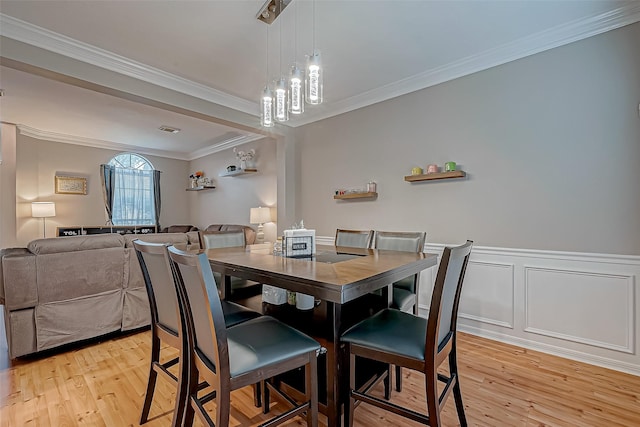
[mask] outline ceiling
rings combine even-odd
[[[607,31],[640,20],[640,1],[542,0],[315,0],[294,0],[270,27],[255,18],[265,0],[184,0],[162,1],[124,0],[22,1],[0,0],[0,36],[16,40],[201,99],[255,116],[256,129],[259,121],[257,99],[267,79],[287,71],[295,58],[300,64],[313,48],[314,33],[316,47],[321,50],[325,75],[324,104],[308,107],[304,115],[286,123],[294,127],[336,115]],[[71,143],[126,149],[188,160],[262,137],[258,132],[205,120],[72,85],[4,66],[0,68],[0,86],[6,93],[0,99],[0,120],[20,125],[21,132],[31,136]],[[182,129],[173,135],[157,129],[161,124]]]

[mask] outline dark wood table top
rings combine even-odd
[[[209,249],[205,251],[213,270],[229,276],[235,276],[311,295],[318,299],[343,304],[368,293],[386,286],[393,282],[409,276],[436,265],[438,256],[434,254],[352,248],[318,245],[316,256],[312,259],[290,258],[273,255],[270,245],[258,245],[244,248]]]

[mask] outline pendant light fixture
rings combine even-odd
[[[313,0],[313,19],[312,30],[313,50],[311,54],[307,56],[306,67],[298,66],[297,60],[297,41],[298,36],[297,21],[297,3],[296,8],[294,39],[294,61],[287,77],[282,72],[282,23],[279,28],[279,49],[280,75],[275,82],[269,80],[269,31],[267,27],[267,44],[266,49],[267,67],[266,83],[260,100],[261,122],[263,127],[273,127],[276,122],[287,122],[290,118],[290,114],[299,115],[305,111],[305,104],[315,105],[323,103],[323,72],[320,52],[316,47],[316,1]],[[267,0],[257,13],[256,18],[268,25],[272,24],[293,0]]]
[[[279,48],[280,52],[279,56],[280,64],[280,77],[275,85],[275,119],[279,122],[285,122],[289,120],[288,93],[287,81],[282,74],[282,25],[280,20],[279,29]]]
[[[320,52],[314,48],[314,53],[307,58],[306,83],[306,103],[313,105],[321,104],[323,100],[323,74],[321,64]]]
[[[316,49],[316,45],[315,41],[316,33],[315,17],[316,13],[315,9],[316,1],[313,0],[313,23],[312,28],[313,50],[312,54],[307,57],[307,64],[305,84],[306,91],[305,94],[306,102],[312,105],[322,104],[323,99],[323,72],[321,62],[320,51]]]
[[[274,111],[273,93],[269,85],[269,71],[268,73],[269,65],[269,27],[267,27],[266,48],[266,84],[263,91],[260,104],[261,114],[261,123],[263,127],[274,127]]]
[[[297,66],[296,59],[298,54],[297,49],[298,29],[297,25],[298,21],[298,6],[297,2],[295,8],[294,31],[294,59],[289,78],[289,110],[291,114],[298,115],[304,113],[304,91],[303,87],[304,81],[304,75],[302,70]]]
[[[301,114],[304,112],[303,76],[303,72],[298,66],[294,64],[291,70],[290,78],[289,83],[289,90],[290,100],[289,104],[291,113],[296,115]]]

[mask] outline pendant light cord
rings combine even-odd
[[[280,20],[279,25],[279,74],[282,76],[282,28],[282,20]]]
[[[296,61],[298,52],[297,46],[298,47],[297,41],[298,35],[298,3],[296,3],[295,5],[295,9],[294,30],[294,66],[296,65]]]

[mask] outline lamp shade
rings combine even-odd
[[[250,208],[250,223],[255,224],[261,224],[272,221],[271,216],[271,212],[270,208],[266,207],[260,207],[256,208]]]
[[[36,218],[40,218],[53,217],[56,215],[55,206],[55,202],[32,202],[31,206],[32,210],[32,217]]]

